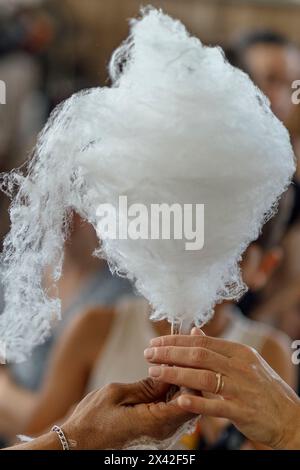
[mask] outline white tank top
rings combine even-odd
[[[232,310],[234,314],[234,318],[230,325],[223,333],[221,337],[229,341],[236,342],[249,346],[255,349],[260,353],[261,353],[267,337],[270,335],[273,330],[272,327],[263,323],[254,321],[247,318],[242,314],[238,308],[234,306]]]
[[[149,319],[149,305],[143,298],[125,298],[116,306],[116,313],[110,333],[100,357],[94,368],[87,387],[87,392],[100,388],[109,383],[114,382],[128,383],[137,381],[148,376],[148,363],[145,361],[143,353],[145,348],[149,345],[149,341],[157,335]],[[223,333],[222,338],[232,341],[242,343],[254,348],[259,352],[261,352],[266,338],[271,329],[269,326],[250,320],[243,316],[236,307],[233,309],[236,316],[227,330]]]
[[[111,382],[130,383],[148,377],[148,364],[144,358],[144,349],[149,346],[150,340],[157,335],[149,319],[149,304],[142,298],[134,298],[126,297],[116,304],[116,312],[110,332],[98,362],[95,366],[88,384],[87,392],[100,388]]]

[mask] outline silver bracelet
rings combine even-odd
[[[59,426],[55,425],[54,425],[51,430],[52,431],[56,433],[59,439],[62,446],[63,450],[70,450],[70,447],[67,439],[63,431]]]

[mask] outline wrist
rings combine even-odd
[[[88,448],[86,448],[84,440],[82,436],[82,432],[78,432],[76,426],[70,423],[67,423],[63,425],[62,424],[61,428],[63,432],[68,443],[69,449],[72,450],[85,450]],[[57,436],[56,436],[58,441],[59,441],[59,437]],[[53,434],[57,434],[54,431]]]
[[[55,435],[52,431],[48,433],[31,441],[31,443],[34,448],[33,450],[60,450],[61,448],[60,444]]]
[[[39,437],[32,440],[32,441],[17,445],[13,447],[5,449],[6,450],[60,450],[61,448],[60,443],[53,432],[49,432],[49,433],[43,435]]]
[[[300,450],[300,399],[298,399],[293,405],[285,426],[282,426],[281,431],[282,436],[278,443],[274,448],[278,450]]]
[[[99,442],[100,440],[99,436],[94,428],[90,428],[86,422],[84,427],[80,425],[76,425],[76,422],[71,421],[61,426],[61,427],[68,442],[70,450],[96,450],[105,449],[104,442]],[[102,432],[101,436],[103,439],[104,432]]]

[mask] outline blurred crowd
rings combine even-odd
[[[16,434],[38,435],[66,417],[85,394],[110,382],[130,382],[146,376],[148,368],[142,352],[153,336],[169,333],[169,326],[163,322],[151,324],[148,318],[149,307],[144,299],[136,297],[127,281],[112,275],[107,264],[92,255],[98,243],[94,230],[75,213],[70,238],[66,245],[63,274],[58,286],[63,312],[62,319],[45,344],[37,348],[25,364],[0,366],[0,439],[3,445],[14,441]],[[0,172],[7,171],[23,164],[34,144],[38,134],[53,108],[64,99],[80,89],[99,85],[105,73],[100,67],[87,65],[84,52],[84,41],[78,47],[78,37],[85,38],[88,34],[61,1],[51,0],[45,2],[28,2],[12,10],[0,5],[0,77],[7,85],[7,105],[0,105]],[[207,334],[247,344],[256,349],[279,375],[300,394],[300,352],[299,363],[291,358],[300,336],[300,164],[298,166],[293,183],[281,201],[277,215],[267,223],[259,239],[250,245],[242,261],[243,277],[250,289],[238,304],[227,302],[217,306],[214,318],[204,329]],[[292,83],[300,78],[300,45],[278,31],[267,28],[253,29],[228,40],[223,46],[229,61],[246,72],[269,99],[273,111],[289,130],[296,157],[300,159],[300,107],[292,102]],[[190,448],[213,449],[242,449],[261,448],[260,444],[250,442],[226,420],[207,418],[201,421],[194,435],[185,437],[177,446]],[[0,198],[0,246],[9,227],[9,200],[1,193]],[[5,301],[0,290],[0,311]],[[45,272],[45,285],[49,281]]]

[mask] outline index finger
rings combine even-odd
[[[221,354],[226,357],[233,357],[239,355],[244,356],[245,351],[245,347],[240,344],[218,338],[215,338],[207,336],[178,335],[177,335],[169,335],[152,339],[150,342],[150,345],[155,347],[168,346],[191,347],[199,347],[203,348],[208,349],[217,353]]]

